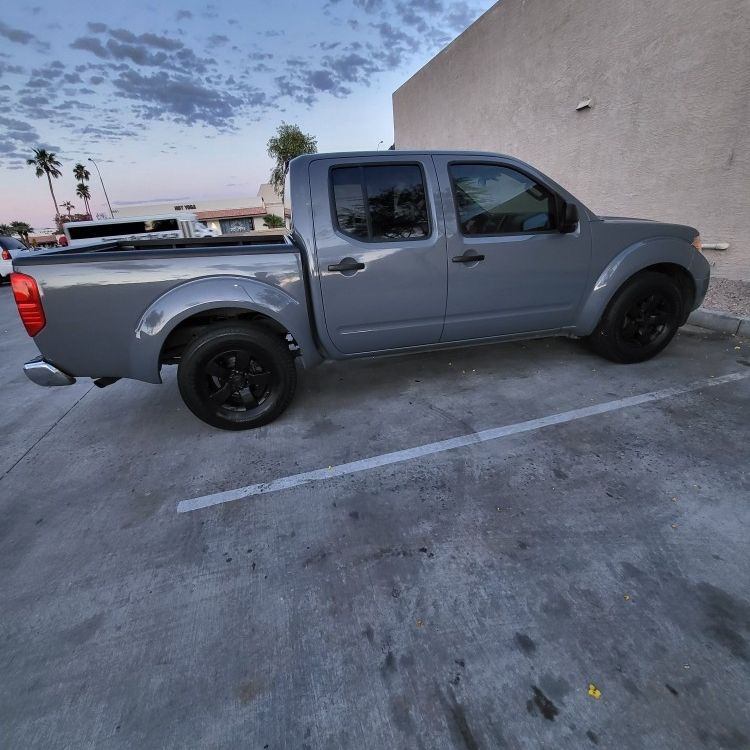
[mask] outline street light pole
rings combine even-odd
[[[100,171],[98,166],[96,162],[90,157],[88,157],[88,161],[92,162],[96,168],[98,174],[100,178],[100,180],[110,212],[112,219],[114,216],[112,209]]]

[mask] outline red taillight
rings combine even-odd
[[[16,304],[22,321],[28,334],[33,337],[44,328],[46,321],[39,291],[38,286],[34,278],[23,273],[11,273],[11,284]]]
[[[6,261],[12,260],[11,256],[8,250],[6,249],[2,249],[1,258]]]

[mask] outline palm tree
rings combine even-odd
[[[70,216],[74,207],[76,206],[69,201],[65,201],[59,205],[67,210],[68,217],[69,216]]]
[[[85,204],[86,212],[87,214],[91,215],[89,203],[90,197],[90,191],[88,186],[83,182],[79,182],[76,188],[76,193],[77,197],[82,198]]]
[[[51,177],[58,178],[63,175],[59,169],[61,165],[56,158],[56,154],[40,147],[33,150],[35,158],[27,159],[27,164],[35,167],[35,174],[40,179],[43,175],[47,176],[49,187],[55,208],[55,218],[59,216],[58,207],[52,186]]]
[[[29,233],[33,231],[33,228],[27,223],[19,221],[13,221],[10,226],[12,234],[16,234],[26,243],[28,243],[28,237]]]
[[[13,227],[9,224],[0,224],[0,235],[5,236],[9,236],[13,234]]]
[[[275,136],[270,139],[267,144],[267,151],[269,156],[277,161],[271,173],[270,181],[274,188],[281,196],[283,203],[286,177],[289,167],[289,162],[294,158],[299,155],[317,152],[317,142],[316,137],[303,133],[297,125],[291,125],[283,122],[278,128]]]
[[[76,163],[73,169],[74,178],[79,182],[86,182],[90,180],[90,173],[82,163]]]

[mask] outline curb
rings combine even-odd
[[[735,315],[721,311],[702,308],[699,308],[691,313],[687,321],[690,324],[715,331],[737,335],[750,337],[750,318]]]

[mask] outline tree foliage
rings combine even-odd
[[[277,215],[273,214],[269,214],[264,217],[264,222],[268,228],[274,229],[283,228],[286,226],[285,220],[281,217]]]
[[[83,182],[79,182],[76,187],[76,193],[77,197],[82,198],[84,202],[86,210],[86,213],[91,214],[89,203],[90,197],[90,190],[88,186]]]
[[[267,146],[268,155],[276,161],[270,176],[270,181],[275,190],[281,195],[283,200],[285,188],[285,183],[290,161],[294,158],[303,154],[317,153],[317,139],[312,135],[303,133],[299,126],[283,122],[277,129],[276,135],[269,139]]]
[[[85,182],[90,180],[90,173],[82,163],[76,163],[73,169],[73,174],[76,180],[80,183]]]
[[[29,234],[34,230],[28,223],[20,221],[14,221],[10,223],[11,233],[16,235],[25,242],[28,243],[28,238]]]
[[[38,178],[45,176],[47,177],[50,191],[55,208],[55,216],[59,215],[57,203],[52,185],[52,178],[57,179],[63,175],[59,168],[62,164],[57,160],[55,152],[49,152],[42,147],[33,149],[34,157],[27,160],[27,164],[35,168],[35,173]]]

